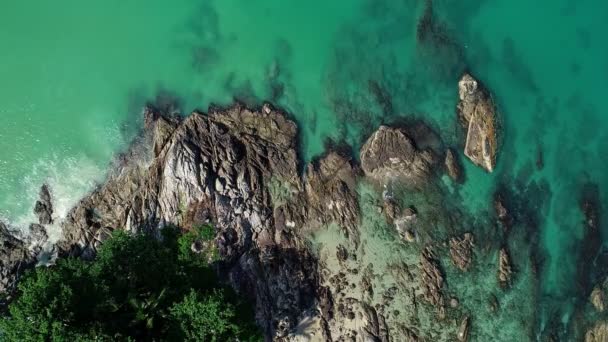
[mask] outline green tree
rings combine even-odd
[[[161,240],[145,235],[131,235],[118,230],[102,247],[93,261],[71,258],[62,259],[50,267],[39,267],[27,273],[21,281],[15,299],[9,304],[7,316],[0,318],[0,341],[170,341],[193,340],[202,341],[261,340],[261,335],[253,323],[251,307],[233,292],[220,284],[208,264],[207,256],[195,253],[188,247],[198,239],[206,239],[207,245],[211,247],[215,232],[205,227],[182,235],[176,227],[163,229]]]

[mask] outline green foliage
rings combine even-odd
[[[213,241],[216,235],[214,227],[210,225],[204,225],[195,227],[178,238],[177,242],[178,244],[179,256],[182,261],[199,265],[204,265],[219,260],[219,253]],[[196,243],[201,247],[201,253],[196,253],[192,251],[192,245]]]
[[[176,228],[163,229],[161,241],[146,235],[129,235],[121,231],[114,233],[113,238],[104,243],[96,258],[90,262],[72,258],[63,259],[50,268],[40,267],[27,273],[21,281],[16,298],[9,306],[7,316],[0,319],[0,341],[179,341],[183,340],[202,341],[260,340],[260,335],[253,323],[250,307],[239,299],[231,290],[222,288],[202,255],[193,253],[189,246],[198,239],[212,244],[211,231],[215,237],[213,227],[205,226],[181,236]]]

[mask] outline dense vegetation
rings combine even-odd
[[[261,340],[259,333],[252,320],[251,308],[241,301],[232,291],[219,285],[207,262],[217,259],[217,251],[212,241],[214,234],[211,226],[204,226],[182,235],[174,228],[163,228],[161,240],[145,235],[129,235],[119,230],[101,248],[97,256],[93,261],[71,258],[63,259],[51,267],[39,267],[25,275],[21,282],[15,299],[9,306],[7,316],[0,319],[0,340],[17,341],[237,341],[254,341]],[[190,247],[195,244],[197,253]]]

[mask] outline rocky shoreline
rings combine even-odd
[[[63,238],[56,246],[57,254],[90,258],[115,229],[156,234],[165,225],[175,225],[185,230],[210,222],[215,226],[220,260],[214,265],[219,275],[240,294],[254,300],[257,321],[269,339],[291,341],[382,341],[467,340],[476,333],[476,324],[485,319],[472,309],[485,300],[488,312],[501,319],[499,296],[507,303],[530,294],[509,289],[519,286],[510,254],[503,244],[481,246],[468,219],[456,216],[442,202],[438,175],[446,174],[456,184],[465,180],[457,153],[449,147],[423,147],[405,128],[381,126],[364,142],[358,158],[338,151],[329,151],[303,168],[298,154],[298,127],[285,114],[268,103],[259,108],[248,108],[238,103],[228,108],[212,108],[206,113],[195,112],[183,118],[150,105],[144,109],[144,135],[119,159],[105,182],[80,201],[61,223]],[[40,221],[30,226],[31,234],[23,240],[13,235],[5,225],[0,223],[0,292],[11,294],[22,270],[35,264],[37,254],[46,240],[45,226],[53,223],[52,191],[44,186],[34,209]],[[491,102],[469,75],[463,76],[458,113],[469,123],[464,155],[489,172],[495,168],[497,150],[496,139],[494,109],[481,113]],[[496,207],[495,222],[511,224],[510,214],[500,199],[487,206]],[[466,279],[489,279],[491,286],[471,295],[464,284]]]

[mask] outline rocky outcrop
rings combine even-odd
[[[347,171],[332,179],[332,172],[345,167],[337,158],[329,158],[309,180],[306,191],[298,173],[298,160],[296,154],[296,125],[283,114],[267,105],[259,110],[252,110],[236,105],[226,109],[211,109],[207,115],[197,112],[180,121],[159,115],[152,109],[146,110],[146,130],[149,149],[132,149],[126,163],[113,172],[105,183],[85,198],[70,212],[64,225],[64,240],[59,244],[63,253],[90,256],[113,229],[154,232],[166,223],[186,227],[212,221],[218,231],[217,246],[221,257],[220,272],[240,293],[255,300],[257,319],[269,336],[284,337],[315,300],[315,264],[304,243],[293,230],[302,226],[313,205],[309,206],[308,196],[329,183],[346,193],[349,186],[336,181]],[[328,202],[318,202],[326,220],[337,220],[343,223],[356,221],[356,206],[334,194],[326,198],[318,197],[334,203],[334,208],[328,207]],[[298,201],[298,205],[290,205],[292,200]]]
[[[38,218],[39,224],[44,225],[52,224],[53,222],[52,216],[53,212],[53,208],[51,200],[51,196],[50,191],[46,184],[41,187],[39,196],[39,200],[35,203],[34,212]]]
[[[498,126],[495,107],[491,97],[487,91],[469,74],[464,74],[458,83],[460,100],[457,107],[460,119],[463,123],[467,130],[464,153],[472,162],[490,172],[494,170],[498,151],[497,130]]]
[[[9,300],[21,272],[35,262],[35,257],[28,248],[28,243],[15,236],[4,223],[0,222],[0,293],[7,295]],[[0,297],[0,305],[3,304]]]
[[[474,245],[474,236],[470,233],[466,233],[459,237],[452,237],[449,242],[450,250],[450,255],[453,263],[456,267],[462,271],[466,271],[468,270],[472,260],[472,252]]]
[[[502,288],[506,288],[510,286],[512,278],[512,274],[513,272],[510,257],[506,249],[507,248],[501,248],[499,252],[498,266],[498,277],[499,283]]]
[[[415,185],[421,185],[428,180],[435,162],[432,152],[428,150],[419,150],[413,140],[408,136],[404,130],[385,126],[381,126],[366,142],[361,149],[360,155],[361,161],[361,166],[366,176],[370,177],[383,182],[394,179],[403,180],[406,184]]]

